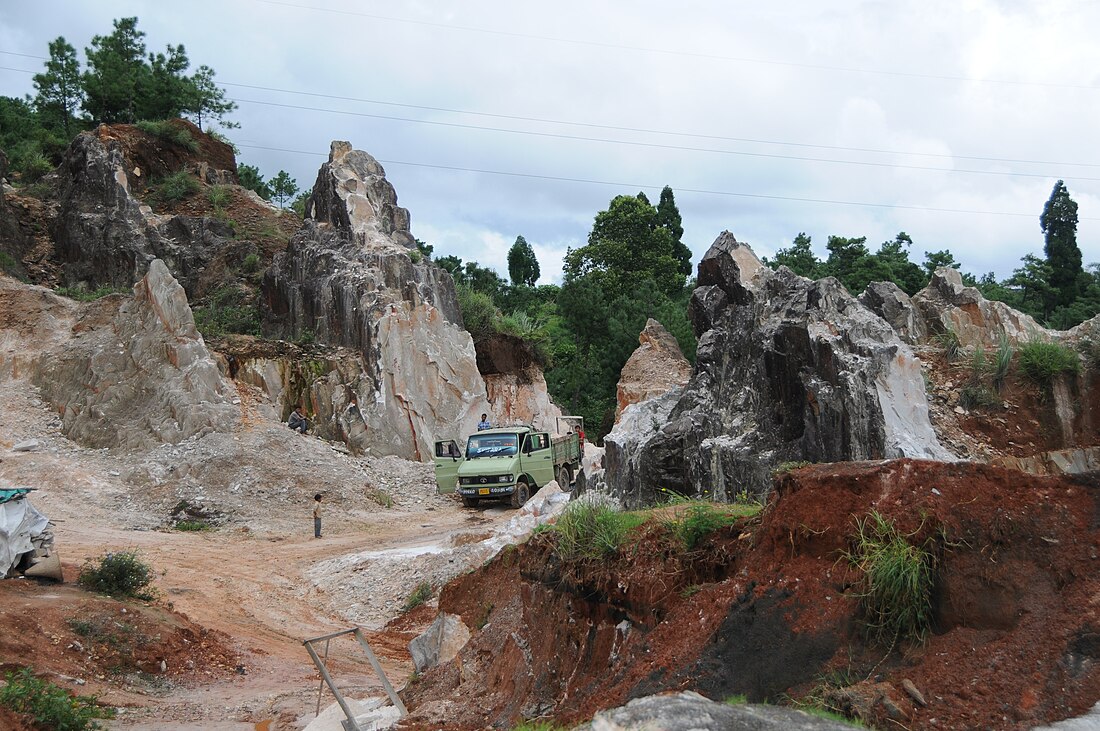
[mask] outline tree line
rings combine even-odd
[[[36,95],[21,98],[0,96],[0,148],[6,151],[13,169],[26,183],[41,176],[59,162],[61,153],[77,133],[100,123],[131,123],[188,117],[201,128],[215,121],[227,128],[238,126],[226,118],[237,107],[214,82],[215,71],[203,64],[189,74],[190,62],[184,46],[168,44],[163,52],[148,52],[136,16],[114,20],[111,34],[94,36],[84,52],[85,62],[82,67],[75,48],[61,35],[50,43],[44,70],[32,77]]]

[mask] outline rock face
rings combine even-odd
[[[144,186],[152,172],[128,158],[126,143],[118,129],[101,125],[97,130],[82,133],[76,137],[66,152],[61,167],[62,185],[60,210],[51,230],[64,269],[63,278],[70,285],[83,284],[93,289],[102,286],[128,288],[145,274],[154,258],[163,260],[188,292],[194,293],[194,286],[203,269],[221,250],[232,247],[233,231],[228,225],[214,219],[182,216],[157,216],[133,195],[134,186]],[[214,172],[205,162],[207,177],[215,181],[232,179],[234,173],[227,171]],[[203,145],[229,147],[203,136]],[[231,150],[227,161],[232,164]]]
[[[617,389],[616,424],[621,417],[623,410],[628,406],[663,394],[672,388],[686,385],[691,375],[691,365],[683,355],[675,338],[657,321],[650,317],[639,337],[640,346],[634,352],[623,367]]]
[[[480,412],[489,412],[484,382],[477,369],[474,345],[462,322],[452,278],[447,272],[428,262],[414,262],[409,253],[416,245],[408,229],[408,212],[396,206],[396,196],[379,163],[367,153],[352,149],[348,142],[333,142],[329,161],[321,167],[307,209],[307,221],[264,275],[263,292],[267,307],[267,328],[278,336],[295,340],[307,333],[321,343],[352,348],[363,355],[363,378],[346,385],[343,401],[332,404],[335,411],[344,411],[354,402],[366,431],[364,440],[375,452],[425,460],[435,439],[456,437],[474,431]]]
[[[1002,332],[1013,342],[1026,342],[1036,337],[1053,337],[1054,333],[1042,327],[1031,317],[997,301],[986,300],[976,288],[964,286],[959,271],[941,266],[935,272],[926,288],[914,295],[912,302],[924,318],[928,334],[950,329],[956,333],[963,347],[982,346],[988,349],[996,347]]]
[[[917,359],[887,323],[863,306],[832,277],[813,282],[786,270],[753,269],[751,251],[728,236],[719,237],[699,265],[698,287],[693,294],[689,311],[699,342],[694,374],[665,422],[653,423],[651,435],[613,431],[607,438],[607,483],[627,505],[651,504],[663,489],[721,500],[731,500],[739,493],[762,494],[769,489],[773,468],[784,461],[828,462],[909,456],[944,460],[953,458],[938,442],[930,425],[922,374]]]
[[[478,369],[485,381],[486,393],[490,406],[490,422],[497,425],[522,423],[531,425],[538,429],[552,431],[556,430],[556,420],[563,412],[550,400],[545,379],[532,346],[521,338],[503,333],[499,333],[475,342]]]
[[[409,642],[409,650],[413,660],[415,671],[421,673],[427,669],[454,659],[470,639],[470,632],[459,616],[441,612],[427,630]]]
[[[0,191],[0,251],[5,252],[15,261],[15,265],[19,266],[18,260],[27,247],[25,237],[14,215],[6,201],[3,191]],[[4,153],[0,150],[0,181],[6,180],[8,161]],[[10,265],[3,268],[9,269]]]
[[[918,345],[928,337],[927,329],[923,316],[915,307],[910,297],[893,282],[872,282],[858,299],[863,305],[882,318],[893,327],[903,341],[911,345]]]
[[[148,448],[160,443],[177,443],[190,437],[231,430],[239,417],[239,409],[230,403],[230,387],[221,376],[195,325],[183,289],[161,261],[154,259],[147,274],[133,287],[133,300],[114,294],[90,306],[72,327],[70,339],[41,362],[33,377],[43,394],[61,413],[63,432],[77,442],[98,447]]]

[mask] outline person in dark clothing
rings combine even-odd
[[[305,434],[308,428],[308,422],[303,414],[300,406],[296,406],[290,416],[287,423],[290,428],[300,433]]]
[[[322,495],[318,493],[314,497],[314,502],[313,515],[315,538],[322,538],[321,527],[321,507]]]

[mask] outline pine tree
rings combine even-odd
[[[84,97],[83,90],[80,83],[80,70],[75,48],[66,41],[64,37],[60,36],[49,44],[50,59],[46,63],[46,71],[33,76],[33,82],[37,92],[34,101],[35,108],[41,118],[50,122],[59,122],[66,138],[71,137],[73,133],[72,124],[73,116],[79,108]]]
[[[85,49],[88,67],[83,76],[83,84],[85,93],[84,108],[95,122],[137,122],[138,94],[150,72],[145,60],[144,32],[137,30],[137,16],[114,21],[114,32],[109,36],[94,36],[90,47]]]
[[[530,245],[522,235],[519,235],[507,255],[509,276],[513,285],[520,285],[533,286],[540,276],[540,268],[535,253]]]
[[[190,100],[193,96],[192,80],[184,74],[190,64],[183,44],[174,46],[168,43],[165,53],[149,54],[149,73],[141,75],[139,103],[136,108],[137,119],[154,120],[169,119],[179,117],[186,109]]]
[[[667,185],[662,189],[657,207],[657,224],[666,228],[674,239],[674,255],[679,263],[679,271],[686,276],[690,275],[692,271],[691,258],[691,251],[682,241],[684,230],[682,224],[682,218],[675,201],[673,190]]]
[[[284,170],[280,170],[269,182],[270,188],[272,192],[272,196],[278,203],[280,207],[285,207],[286,202],[291,199],[297,194],[299,187],[295,180]]]
[[[1049,283],[1055,294],[1055,305],[1068,306],[1076,300],[1080,292],[1080,284],[1084,271],[1082,265],[1082,255],[1076,241],[1076,229],[1078,221],[1078,205],[1070,196],[1063,181],[1058,179],[1040,217],[1041,229],[1045,236],[1044,250],[1050,269]]]
[[[200,65],[191,79],[190,97],[185,104],[184,112],[194,116],[197,125],[202,131],[204,118],[217,120],[225,127],[238,127],[238,123],[226,121],[224,117],[238,108],[236,103],[225,98],[225,90],[215,86],[214,79],[215,72],[210,66]]]

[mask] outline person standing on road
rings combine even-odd
[[[321,509],[322,495],[319,493],[314,496],[313,518],[315,538],[322,538],[321,527]]]

